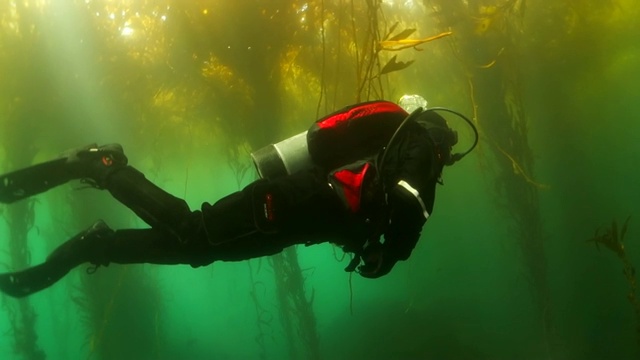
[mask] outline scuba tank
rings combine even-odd
[[[274,144],[270,144],[250,154],[260,177],[266,179],[271,179],[282,176],[292,174],[299,171],[309,169],[313,167],[313,163],[308,149],[307,140],[307,131],[306,131]]]
[[[316,166],[329,171],[363,158],[372,156],[378,153],[387,142],[390,136],[406,116],[406,112],[397,104],[387,101],[372,101],[349,106],[328,115],[314,122],[308,130],[274,144],[269,145],[257,150],[251,154],[254,164],[261,178],[271,179],[304,170],[310,169]]]

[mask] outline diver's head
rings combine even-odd
[[[443,107],[436,107],[427,109],[427,102],[421,95],[404,95],[399,99],[398,104],[406,111],[411,114],[405,121],[409,119],[414,119],[420,124],[428,130],[438,152],[438,156],[444,165],[451,165],[460,160],[472,151],[478,143],[479,139],[479,135],[476,127],[471,120],[459,112]],[[463,152],[451,154],[453,146],[457,144],[458,140],[458,133],[450,128],[444,118],[436,112],[442,111],[454,114],[465,121],[471,128],[475,136],[473,143],[469,149]]]
[[[451,129],[444,118],[433,110],[425,110],[416,118],[416,122],[428,130],[430,136],[438,152],[438,156],[445,165],[453,165],[451,154],[453,146],[457,144],[458,140],[458,135],[457,131]]]

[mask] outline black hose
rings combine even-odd
[[[479,134],[476,127],[471,120],[470,120],[464,115],[456,111],[447,108],[441,107],[434,107],[427,110],[428,111],[444,111],[452,113],[460,117],[468,123],[472,129],[474,133],[475,137],[474,142],[470,148],[466,151],[462,153],[457,153],[452,156],[456,156],[455,162],[461,159],[472,151],[477,145],[479,141]]]
[[[403,128],[408,121],[420,115],[423,111],[423,107],[419,107],[410,114],[405,118],[397,128],[384,149],[378,168],[378,174],[382,173],[382,169],[384,168],[384,164],[386,157],[387,153],[401,129]]]

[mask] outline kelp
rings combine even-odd
[[[256,312],[256,326],[258,330],[258,334],[254,338],[260,350],[258,355],[260,359],[269,359],[266,341],[268,339],[273,342],[276,341],[274,333],[273,324],[274,315],[264,306],[264,298],[266,294],[266,286],[264,282],[255,280],[254,276],[254,272],[251,259],[247,263],[249,270],[251,291],[250,292],[250,297]],[[256,275],[260,270],[260,265],[255,271]],[[259,266],[262,261],[262,259],[257,260]]]
[[[4,172],[30,165],[41,148],[34,138],[42,129],[44,121],[39,121],[47,114],[48,106],[47,96],[51,88],[47,80],[47,74],[40,70],[43,65],[42,58],[44,46],[34,25],[42,20],[41,14],[31,10],[25,2],[15,2],[13,8],[0,24],[2,39],[0,46],[0,67],[11,69],[3,75],[3,86],[0,92],[2,99],[12,99],[0,104],[0,108],[3,112],[0,118],[0,142],[5,147]],[[10,266],[4,270],[21,270],[32,265],[29,236],[35,225],[35,210],[36,200],[28,199],[5,207],[4,217],[7,222],[9,233],[8,253]],[[13,348],[15,356],[30,360],[46,359],[46,354],[40,347],[36,326],[38,313],[29,299],[6,299],[4,305],[9,315],[9,323],[13,337]],[[40,84],[35,88],[29,88],[33,84]],[[37,106],[32,105],[39,102]]]
[[[3,304],[9,314],[9,323],[13,340],[13,350],[16,355],[27,360],[46,360],[46,354],[38,345],[38,335],[36,331],[37,313],[29,299],[7,299]],[[6,215],[9,226],[9,254],[13,269],[22,269],[30,266],[31,258],[27,242],[29,233],[34,225],[34,199],[17,203],[6,209]]]
[[[624,242],[631,216],[629,215],[620,228],[616,220],[612,221],[610,227],[602,227],[595,230],[594,236],[586,241],[594,244],[599,251],[601,246],[609,250],[615,254],[623,264],[623,273],[629,286],[629,290],[627,294],[627,298],[633,308],[636,320],[636,334],[638,346],[640,344],[640,301],[637,295],[637,281],[635,268],[631,262],[626,250]]]
[[[621,259],[627,258],[623,241],[627,231],[630,218],[630,215],[625,221],[619,233],[617,222],[613,220],[610,228],[600,228],[596,230],[594,236],[586,242],[593,242],[598,250],[602,245],[614,253]]]
[[[308,297],[305,288],[306,276],[305,272],[299,265],[296,247],[289,247],[280,253],[269,258],[270,263],[276,275],[276,297],[280,310],[281,322],[288,341],[288,352],[291,359],[321,359],[320,345],[315,315],[313,309],[313,290]]]
[[[545,347],[542,351],[550,354],[553,332],[550,292],[544,243],[543,227],[540,210],[539,191],[549,187],[535,180],[533,152],[529,144],[529,128],[523,93],[523,78],[520,72],[520,45],[523,39],[523,23],[526,1],[519,0],[475,2],[440,0],[430,0],[433,9],[443,16],[441,26],[445,28],[453,27],[457,37],[448,39],[454,56],[459,60],[468,83],[470,103],[473,110],[473,120],[477,123],[482,139],[490,146],[478,148],[483,172],[493,177],[495,203],[503,210],[510,222],[504,225],[511,231],[518,246],[542,327],[541,337]],[[495,161],[489,161],[487,150],[493,153]]]
[[[392,36],[390,34],[383,40],[379,42],[379,50],[394,51],[399,51],[405,49],[412,48],[417,51],[423,51],[418,46],[423,44],[429,42],[449,36],[454,33],[451,31],[446,31],[433,36],[421,39],[406,39],[417,30],[416,29],[408,28],[396,35]],[[392,26],[391,31],[393,31],[398,24],[398,22]]]

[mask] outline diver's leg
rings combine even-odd
[[[45,262],[25,270],[10,273],[0,274],[0,292],[16,297],[24,297],[53,285],[75,267],[84,263],[106,266],[110,263],[127,264],[145,263],[160,264],[189,264],[193,266],[207,265],[213,261],[208,251],[209,245],[204,238],[204,232],[195,225],[190,233],[183,233],[180,239],[189,239],[185,242],[178,241],[178,238],[159,229],[136,229],[112,230],[104,222],[100,220],[61,245],[48,256]],[[196,220],[201,218],[199,212],[195,212],[190,216]]]
[[[259,180],[211,205],[205,203],[202,207],[203,223],[207,238],[214,252],[215,260],[236,261],[271,255],[278,253],[287,247],[297,244],[309,245],[332,240],[345,233],[346,221],[345,212],[339,200],[322,176],[309,171],[273,180]]]
[[[119,144],[114,144],[99,146],[93,144],[66,152],[60,159],[37,165],[0,176],[0,202],[9,203],[37,194],[74,179],[81,179],[85,182],[99,189],[106,189],[117,199],[131,209],[147,223],[153,227],[162,229],[178,236],[182,231],[190,211],[185,201],[167,193],[146,179],[142,173],[128,165],[128,160]]]
[[[116,170],[106,179],[104,186],[115,198],[135,212],[141,219],[154,228],[166,231],[184,242],[187,239],[182,239],[183,233],[188,232],[191,225],[191,211],[185,201],[166,192],[148,180],[141,172],[130,166],[125,166]]]
[[[107,189],[114,197],[132,210],[145,222],[155,228],[161,229],[179,237],[186,226],[191,212],[185,201],[166,192],[151,182],[139,171],[129,165],[120,145],[115,144],[102,147],[94,147],[74,153],[67,157],[68,167],[75,178],[80,178],[98,189]]]

